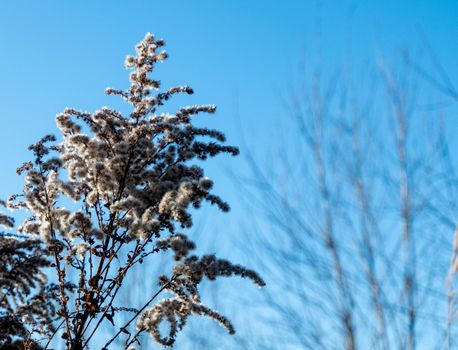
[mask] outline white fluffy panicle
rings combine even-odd
[[[174,299],[166,299],[144,314],[138,324],[141,329],[148,329],[156,340],[165,345],[171,345],[176,333],[184,324],[186,317],[192,314],[207,315],[218,321],[233,334],[233,328],[228,320],[198,302],[197,284],[205,277],[212,279],[218,276],[237,275],[250,278],[261,287],[264,283],[256,273],[212,256],[187,258],[188,252],[196,246],[183,235],[174,233],[176,227],[187,228],[192,225],[190,207],[199,208],[205,200],[225,211],[229,210],[228,205],[212,192],[213,183],[204,173],[196,160],[205,160],[220,153],[239,154],[236,147],[224,145],[225,137],[220,131],[194,126],[192,118],[200,112],[215,113],[215,105],[193,105],[181,108],[172,114],[157,111],[176,94],[192,94],[193,90],[185,85],[162,90],[160,82],[150,78],[156,63],[167,59],[167,54],[162,49],[165,43],[149,33],[136,47],[136,55],[127,57],[124,64],[130,71],[130,85],[127,90],[106,89],[107,94],[120,96],[132,106],[132,112],[126,116],[108,106],[91,113],[68,108],[56,116],[56,123],[62,134],[62,141],[57,143],[54,136],[48,135],[30,147],[35,160],[23,164],[17,171],[26,178],[23,193],[9,197],[8,206],[12,209],[27,209],[31,214],[18,229],[19,233],[37,235],[51,247],[56,260],[59,282],[63,284],[66,277],[64,268],[60,268],[59,262],[80,270],[80,293],[97,290],[98,301],[87,298],[84,305],[76,297],[75,312],[67,311],[67,305],[72,298],[61,296],[62,314],[69,319],[79,312],[83,314],[75,324],[90,317],[96,317],[108,295],[122,279],[126,271],[120,270],[119,275],[110,276],[106,271],[112,271],[103,264],[109,264],[115,255],[107,256],[123,245],[133,241],[139,246],[127,256],[133,261],[143,252],[148,244],[156,247],[157,251],[172,250],[177,261],[181,261],[173,273],[177,276],[167,288],[178,296]],[[165,317],[173,328],[169,337],[163,339],[157,332],[157,324]],[[72,326],[72,322],[66,322],[67,331],[81,337],[82,326]],[[11,218],[0,214],[0,224],[11,228],[14,224]],[[106,272],[104,277],[89,269],[95,268],[95,262],[101,263],[98,272]],[[168,238],[160,239],[164,232],[171,234]],[[85,276],[94,276],[88,282]],[[176,324],[175,315],[181,320]]]

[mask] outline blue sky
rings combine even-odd
[[[170,58],[157,72],[165,86],[189,83],[197,93],[190,99],[179,101],[184,104],[215,103],[219,109],[217,117],[208,122],[224,130],[231,141],[238,142],[238,125],[234,121],[234,102],[240,110],[242,123],[251,134],[250,139],[258,148],[266,140],[271,128],[281,122],[280,94],[294,78],[306,52],[312,60],[318,57],[324,62],[341,62],[351,41],[354,67],[373,58],[375,51],[390,52],[408,46],[417,47],[423,36],[429,41],[453,81],[457,81],[458,23],[458,3],[454,1],[262,1],[80,1],[76,2],[42,1],[25,1],[3,2],[0,9],[0,93],[2,97],[0,143],[2,165],[1,180],[17,184],[13,169],[25,158],[24,147],[44,133],[53,131],[53,117],[65,107],[70,106],[91,111],[105,105],[118,105],[114,98],[103,96],[105,86],[125,87],[127,75],[122,66],[124,56],[133,51],[133,47],[148,30],[165,39]],[[2,187],[0,195],[6,194]]]
[[[155,71],[165,87],[186,84],[195,90],[194,96],[178,98],[177,105],[214,103],[219,107],[216,116],[200,116],[200,122],[220,129],[226,133],[230,143],[241,144],[240,124],[250,149],[265,155],[270,153],[271,137],[277,128],[287,129],[281,99],[290,84],[296,80],[300,65],[319,62],[331,67],[350,60],[355,72],[362,71],[378,52],[391,59],[406,46],[421,54],[424,40],[429,43],[453,82],[458,85],[458,2],[452,0],[434,1],[418,0],[326,1],[296,0],[274,1],[268,0],[172,1],[51,1],[11,1],[0,4],[0,120],[1,198],[19,190],[23,182],[15,174],[15,168],[27,159],[27,146],[46,133],[55,133],[54,116],[66,107],[93,111],[105,105],[126,108],[114,97],[106,97],[103,92],[106,87],[122,88],[127,86],[127,71],[122,67],[125,55],[133,52],[134,45],[149,31],[165,39],[170,58]],[[242,158],[234,160],[222,157],[209,163],[209,173],[215,179],[217,192],[227,198],[235,210],[223,218],[213,210],[214,220],[223,220],[229,229],[237,229],[241,210],[227,176],[228,169],[236,172],[244,167]],[[450,125],[455,134],[458,129],[456,114]]]
[[[200,116],[202,123],[222,129],[231,143],[240,143],[240,124],[247,137],[247,145],[258,151],[268,150],[272,134],[276,128],[285,126],[281,98],[290,84],[297,78],[300,64],[314,65],[318,60],[325,66],[333,67],[349,60],[356,72],[374,60],[376,51],[392,57],[405,47],[418,49],[425,38],[432,47],[452,80],[456,83],[458,75],[457,55],[458,51],[458,3],[454,1],[292,1],[141,1],[39,1],[3,2],[0,8],[0,87],[1,103],[0,155],[2,162],[0,180],[8,185],[0,189],[1,198],[19,189],[21,182],[13,170],[27,157],[25,147],[46,133],[55,132],[54,116],[68,106],[91,111],[106,105],[125,107],[114,98],[105,96],[103,92],[106,86],[121,88],[127,85],[127,73],[122,66],[125,55],[133,51],[133,46],[149,31],[165,39],[170,59],[156,71],[164,86],[187,84],[195,88],[195,96],[178,100],[177,104],[215,103],[219,108],[216,117]],[[244,166],[242,160],[221,159],[210,164],[210,173],[217,178],[217,189],[228,196],[233,206],[236,199],[227,188],[224,176],[229,166],[234,170]],[[240,123],[234,117],[240,115]]]

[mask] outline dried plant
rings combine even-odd
[[[261,288],[265,283],[255,272],[210,255],[200,257],[189,254],[196,246],[187,236],[175,230],[189,228],[192,224],[191,208],[198,209],[205,200],[225,211],[230,207],[211,191],[213,183],[197,164],[197,160],[205,160],[221,153],[238,154],[237,147],[223,145],[226,137],[219,131],[193,126],[192,117],[201,112],[215,113],[215,105],[183,107],[173,114],[159,112],[164,103],[178,93],[193,94],[193,90],[184,85],[161,92],[160,82],[149,78],[155,64],[165,60],[164,41],[148,35],[136,46],[136,56],[127,56],[125,64],[130,71],[130,87],[126,91],[107,88],[106,94],[120,96],[133,107],[128,117],[107,106],[91,114],[69,108],[55,118],[62,133],[62,142],[57,143],[54,136],[48,135],[29,147],[35,158],[19,167],[18,172],[26,177],[22,193],[9,197],[8,204],[9,209],[25,209],[29,214],[17,231],[21,235],[32,238],[20,240],[6,237],[3,243],[8,254],[3,255],[10,261],[17,261],[12,257],[26,255],[34,268],[29,269],[21,262],[21,271],[10,277],[7,273],[2,280],[11,298],[29,297],[33,289],[44,289],[35,298],[43,297],[43,302],[49,309],[45,315],[5,303],[6,317],[12,317],[10,311],[37,318],[30,324],[44,325],[47,330],[47,348],[57,333],[64,339],[66,349],[88,349],[96,337],[99,344],[102,338],[98,332],[102,323],[108,320],[116,330],[112,339],[107,339],[103,349],[108,349],[123,333],[126,350],[137,344],[140,334],[146,331],[160,344],[170,347],[190,315],[205,315],[217,321],[232,335],[234,328],[228,319],[201,303],[198,286],[203,279],[213,280],[218,277],[235,275],[248,278]],[[171,250],[177,263],[170,276],[159,277],[159,288],[141,308],[135,309],[130,305],[116,306],[115,300],[129,271],[152,255]],[[30,338],[28,328],[12,319],[6,323],[12,330],[4,336],[10,341],[15,332],[25,340]],[[41,270],[48,266],[55,272],[56,284],[48,284]],[[117,324],[119,312],[133,314],[126,324]],[[0,222],[12,229],[13,219],[1,215]],[[161,291],[167,291],[173,295],[153,304]],[[164,320],[169,324],[165,336],[161,325]],[[52,300],[58,302],[57,310],[49,308]],[[136,329],[134,333],[130,327],[136,322]],[[51,292],[56,297],[46,299]]]
[[[44,249],[41,241],[34,239],[27,239],[1,234],[0,239],[0,258],[2,262],[0,270],[0,347],[12,349],[41,349],[33,339],[35,335],[41,337],[51,334],[55,331],[53,324],[58,318],[56,313],[57,307],[57,285],[49,282],[42,269],[51,266],[48,257],[48,252]]]

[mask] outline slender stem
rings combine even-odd
[[[53,254],[55,262],[59,284],[60,298],[60,302],[65,323],[67,336],[66,339],[66,347],[68,348],[70,344],[71,340],[71,336],[68,311],[67,306],[67,298],[65,292],[65,270],[62,270],[60,264],[59,254],[56,249],[53,249]],[[50,200],[48,192],[46,185],[46,181],[43,169],[40,162],[39,168],[45,196],[47,209],[47,217],[49,221],[50,227],[50,232],[53,240],[56,240],[56,235],[54,229],[54,225],[51,212],[51,207]]]
[[[178,276],[179,275],[174,275],[167,284],[166,284],[157,291],[145,304],[142,308],[138,310],[134,316],[122,327],[119,330],[105,345],[102,349],[103,350],[108,350],[108,346],[119,336],[121,332],[125,331],[130,324],[148,307],[155,298],[173,282]]]
[[[53,333],[46,344],[44,349],[46,350],[50,344],[52,340],[62,326],[64,324],[65,320],[62,320],[58,327],[56,327],[55,331]]]

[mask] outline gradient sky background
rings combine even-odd
[[[20,189],[22,183],[15,173],[16,167],[27,159],[26,147],[46,133],[56,132],[53,117],[67,107],[93,111],[105,105],[122,108],[127,106],[113,97],[104,96],[105,87],[125,88],[129,74],[122,68],[125,55],[133,52],[134,45],[148,32],[164,38],[170,58],[155,71],[165,87],[188,84],[197,92],[193,96],[176,99],[176,105],[215,103],[219,107],[216,116],[202,116],[198,119],[207,125],[217,127],[227,134],[229,142],[240,144],[240,125],[250,147],[261,154],[268,155],[272,144],[272,136],[277,128],[287,130],[281,98],[298,77],[301,64],[312,66],[319,60],[324,67],[334,67],[350,60],[356,75],[375,61],[376,53],[384,55],[388,60],[397,56],[405,48],[422,53],[425,40],[432,47],[452,82],[458,82],[458,2],[453,0],[431,1],[420,0],[324,1],[305,0],[301,1],[209,1],[92,1],[64,2],[47,0],[3,2],[0,7],[0,90],[1,102],[0,155],[2,162],[0,181],[9,185],[0,187],[0,198]],[[226,180],[227,168],[240,170],[244,165],[243,158],[232,160],[220,158],[209,163],[210,174],[216,179],[216,189],[229,200],[236,211],[238,203]],[[237,223],[236,212],[223,220]],[[451,123],[457,131],[458,122]]]
[[[268,155],[276,128],[287,130],[281,98],[290,84],[296,80],[300,65],[318,61],[331,66],[349,59],[356,73],[369,61],[373,62],[377,51],[390,59],[407,47],[421,52],[425,39],[433,49],[452,81],[458,85],[458,0],[431,1],[419,0],[325,1],[299,0],[153,1],[4,1],[0,6],[0,118],[1,122],[0,133],[0,199],[21,189],[22,181],[15,173],[15,168],[27,159],[26,147],[46,133],[55,133],[54,116],[68,106],[89,111],[93,111],[105,105],[125,108],[116,98],[103,95],[105,87],[123,88],[127,86],[128,73],[122,68],[125,55],[133,52],[134,45],[149,31],[165,39],[170,58],[155,71],[165,87],[187,84],[195,90],[194,96],[177,98],[177,105],[214,103],[219,107],[216,116],[198,116],[201,122],[225,131],[230,143],[241,144],[241,126],[249,147],[262,156]],[[227,174],[229,170],[236,172],[244,167],[243,158],[233,159],[221,157],[209,163],[209,174],[216,180],[216,191],[230,202],[234,212],[224,216],[215,210],[208,212],[213,217],[205,220],[209,229],[222,222],[229,233],[238,230],[243,213]],[[449,121],[450,134],[458,132],[458,121],[456,112]],[[220,243],[210,242],[218,252],[225,247],[224,235],[216,235]]]
[[[119,106],[115,97],[107,97],[102,93],[107,86],[121,88],[127,86],[127,73],[122,66],[125,55],[133,52],[134,45],[149,31],[166,40],[170,59],[156,71],[164,86],[187,84],[193,87],[196,95],[178,100],[179,104],[215,103],[219,108],[216,117],[200,117],[204,122],[222,129],[233,143],[239,143],[239,125],[234,116],[234,105],[240,112],[240,118],[245,133],[249,134],[248,143],[256,149],[265,148],[275,126],[282,125],[281,96],[298,74],[298,66],[304,62],[305,52],[312,61],[319,59],[325,64],[342,63],[351,42],[352,62],[355,72],[368,61],[374,60],[376,51],[393,56],[406,47],[417,49],[426,38],[440,59],[452,82],[458,81],[458,2],[453,0],[431,1],[418,0],[392,1],[249,1],[133,1],[39,1],[25,1],[3,2],[0,7],[0,83],[1,108],[0,151],[2,162],[0,181],[11,185],[0,189],[0,196],[4,196],[21,183],[13,171],[24,159],[26,146],[45,133],[54,132],[54,116],[68,106],[91,111],[105,105]],[[222,159],[219,163],[234,166],[239,160],[232,163]]]

